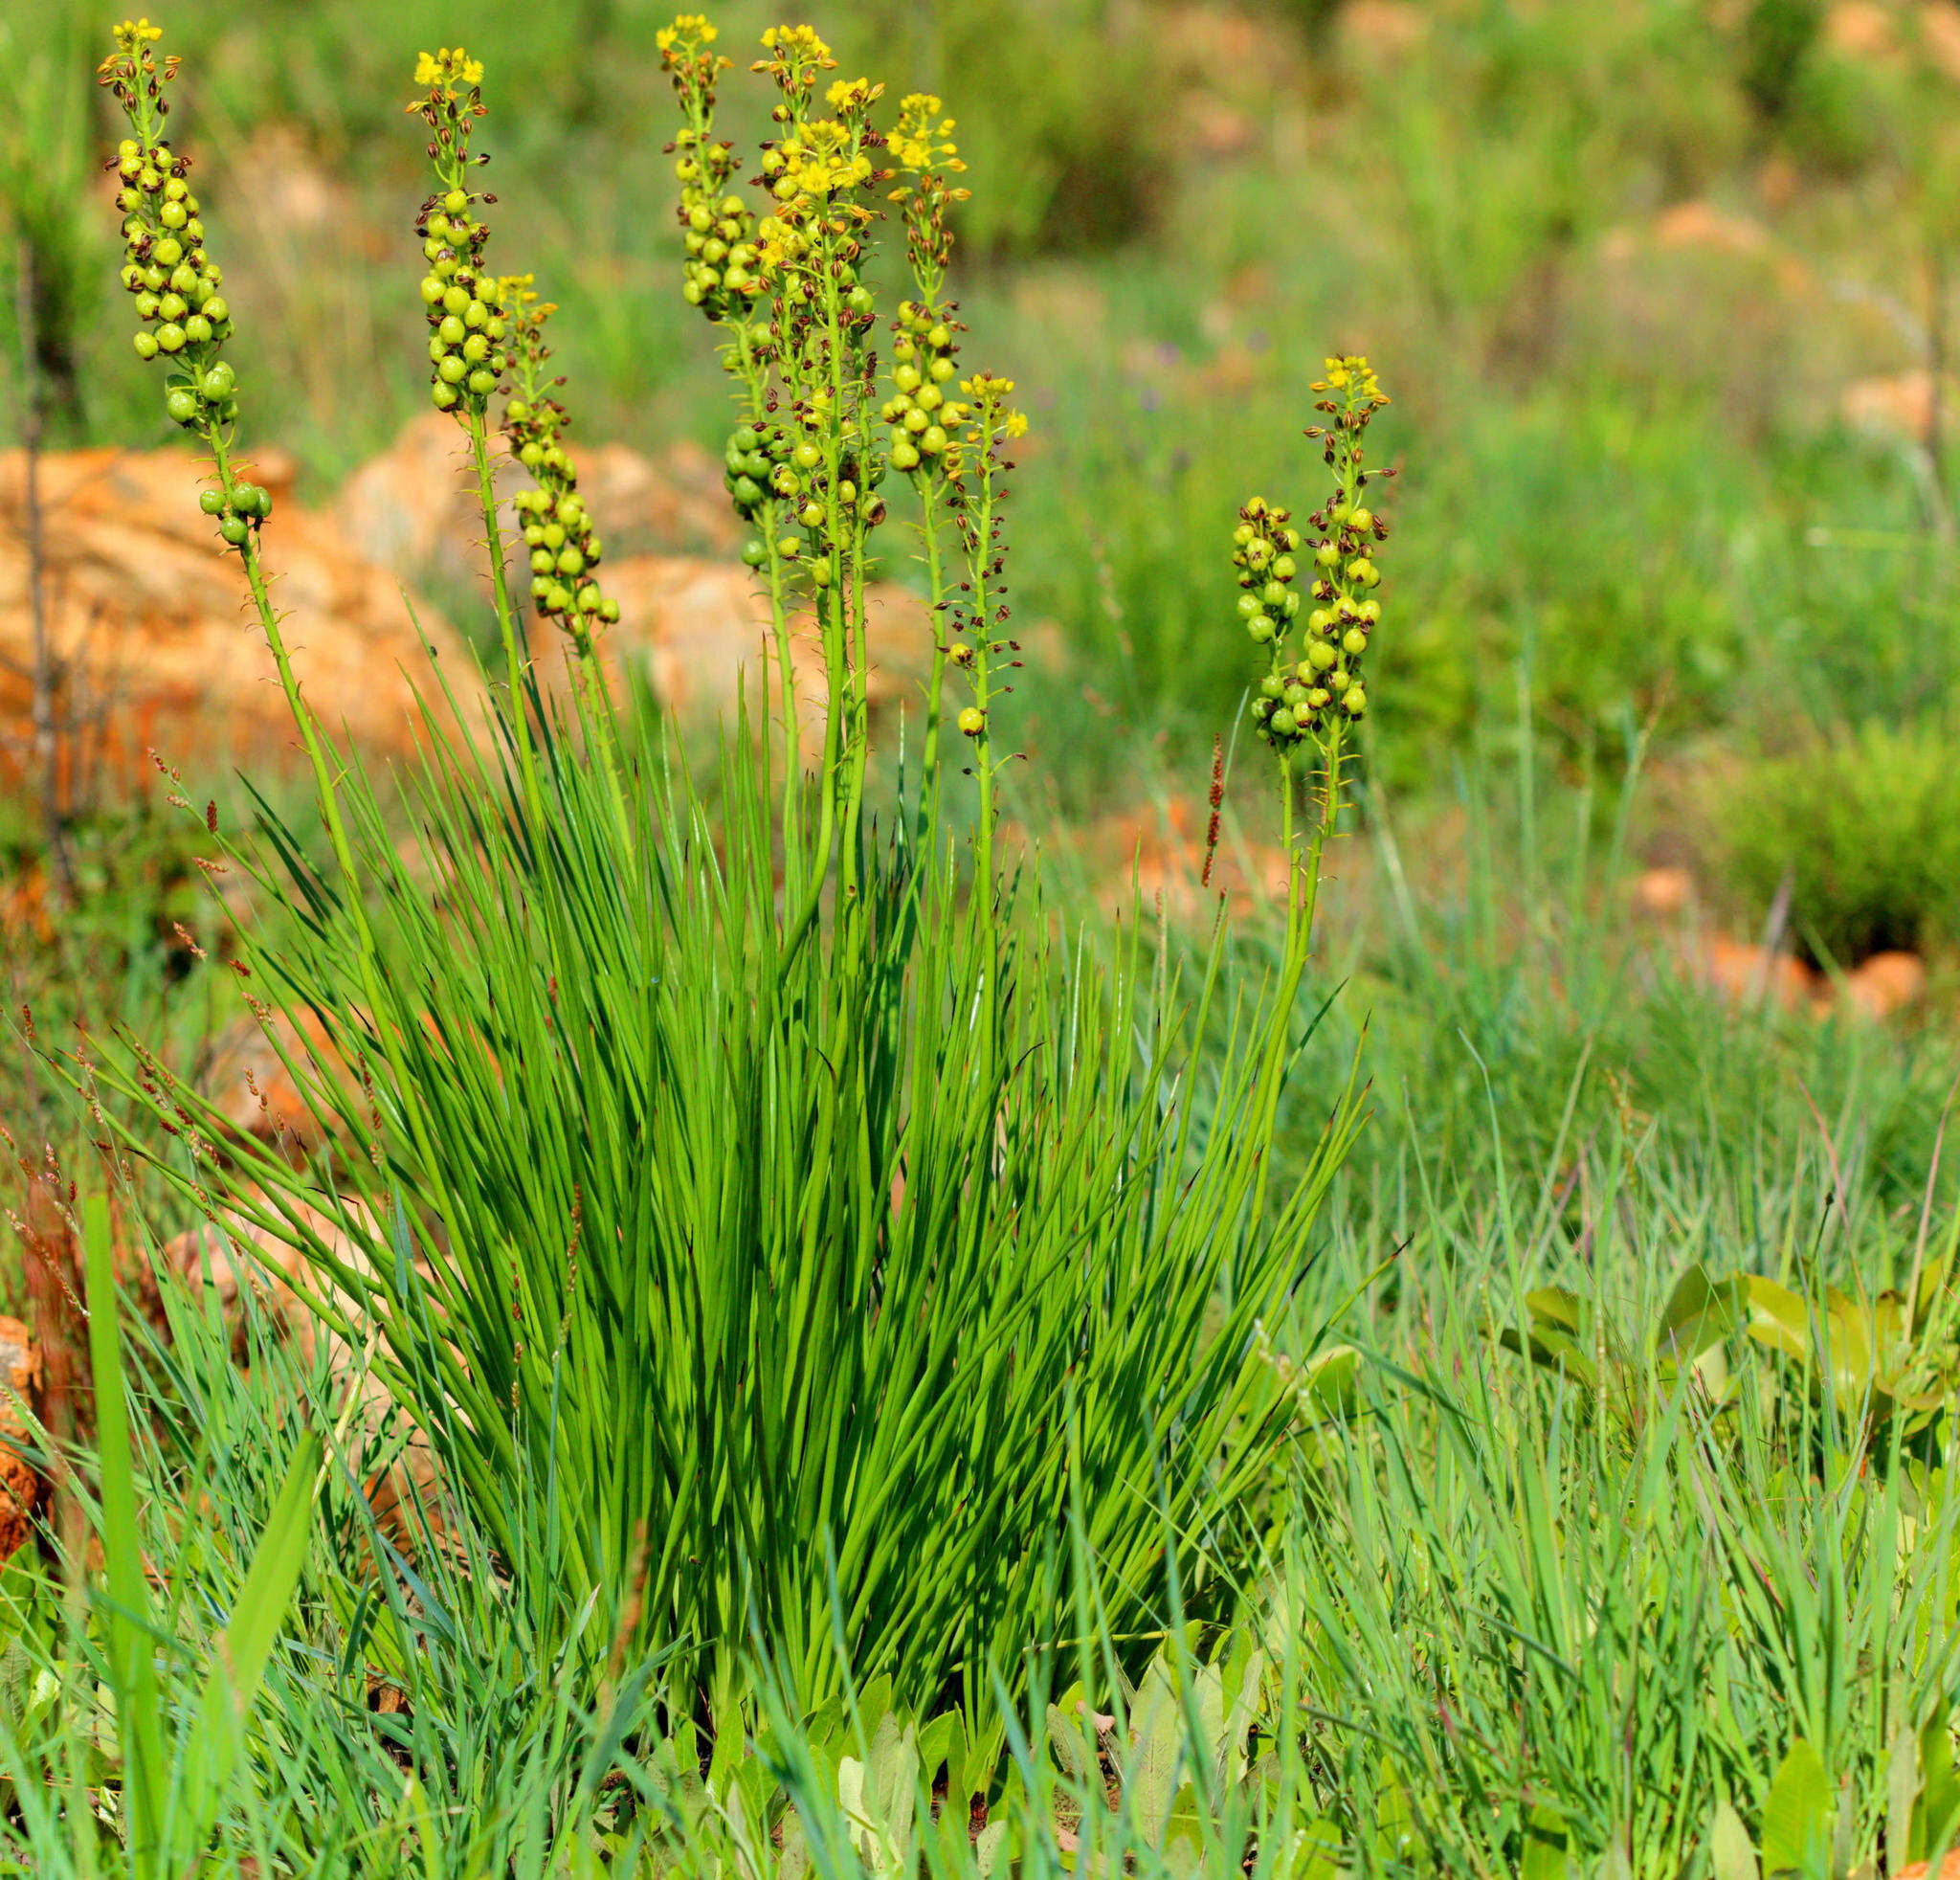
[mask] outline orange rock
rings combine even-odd
[[[1173,796],[1155,808],[1111,816],[1069,838],[1089,875],[1097,902],[1121,916],[1129,913],[1139,896],[1147,913],[1161,905],[1169,919],[1182,922],[1209,922],[1222,900],[1236,916],[1262,907],[1282,908],[1289,873],[1288,857],[1276,846],[1248,843],[1223,831],[1212,861],[1209,882],[1205,878],[1209,810],[1204,804]]]
[[[1896,20],[1891,9],[1876,0],[1840,0],[1827,11],[1821,36],[1830,49],[1847,56],[1862,58],[1882,58],[1897,51]]]
[[[1786,954],[1767,952],[1762,947],[1714,936],[1691,950],[1688,962],[1699,977],[1723,996],[1739,1005],[1756,1005],[1767,999],[1785,1011],[1793,1012],[1812,1008],[1821,989],[1817,975],[1804,963]]]
[[[1936,1877],[1927,1862],[1922,1861],[1896,1870],[1890,1880],[1960,1880],[1960,1848],[1948,1853],[1943,1859]]]
[[[1771,244],[1769,233],[1759,222],[1725,212],[1703,199],[1676,203],[1656,215],[1652,231],[1655,244],[1663,249],[1700,249],[1735,256],[1756,256],[1766,253]]]
[[[1656,918],[1673,918],[1683,912],[1694,900],[1695,884],[1689,869],[1678,866],[1649,868],[1636,880],[1633,889],[1633,904],[1640,913]]]
[[[452,417],[431,410],[409,421],[389,448],[354,471],[334,501],[333,518],[358,553],[410,581],[434,581],[465,593],[487,581],[480,497],[463,433]],[[610,555],[647,549],[733,551],[744,536],[721,481],[720,464],[697,445],[684,441],[670,447],[657,462],[616,442],[573,454],[581,488]],[[508,543],[519,528],[512,495],[534,484],[500,435],[491,439],[500,527]]]
[[[1872,433],[1901,436],[1924,442],[1930,433],[1933,412],[1933,380],[1930,371],[1915,368],[1896,374],[1875,375],[1852,382],[1841,393],[1839,407],[1843,421],[1851,428]],[[1955,388],[1949,385],[1944,389],[1949,413],[1953,408]]]
[[[1422,8],[1403,0],[1348,0],[1340,16],[1341,32],[1354,44],[1392,56],[1403,55],[1421,43],[1427,36],[1430,23]]]
[[[682,718],[732,717],[739,699],[746,699],[752,715],[762,711],[764,678],[770,677],[770,716],[774,716],[774,648],[768,605],[752,572],[739,564],[682,557],[642,556],[610,566],[605,585],[621,605],[622,620],[599,641],[602,663],[616,690],[630,668],[636,665],[659,701]],[[931,663],[932,629],[924,601],[903,589],[881,583],[867,593],[866,633],[872,666],[867,688],[873,711],[919,699],[919,682]],[[821,648],[813,624],[805,617],[793,627],[791,652],[806,755],[820,754],[825,676]]]
[[[38,477],[44,546],[42,589],[57,678],[56,715],[79,727],[65,743],[70,789],[82,767],[100,764],[123,780],[149,775],[148,748],[194,771],[187,788],[229,765],[247,762],[256,771],[301,761],[297,734],[256,617],[239,558],[222,552],[212,521],[197,508],[203,476],[198,459],[179,449],[145,454],[98,449],[42,458]],[[414,747],[418,718],[411,680],[425,676],[424,657],[396,579],[356,557],[333,524],[278,499],[263,534],[275,602],[291,615],[284,630],[306,698],[325,727],[370,755],[401,754]],[[0,454],[0,776],[17,775],[32,712],[31,567],[26,544],[24,452]],[[434,611],[418,603],[415,614],[453,683],[468,695],[476,669],[461,642]],[[272,487],[282,465],[242,466]]]
[[[269,1029],[254,1015],[245,1015],[227,1027],[215,1041],[201,1085],[233,1130],[276,1148],[297,1168],[339,1132],[334,1122],[300,1086],[286,1062],[290,1058],[303,1075],[324,1073],[352,1092],[358,1081],[338,1052],[319,1017],[309,1007],[295,1015],[275,1013]]]
[[[1845,976],[1842,987],[1843,1001],[1861,1017],[1882,1020],[1918,1002],[1925,993],[1927,975],[1926,967],[1919,955],[1904,951],[1889,951],[1871,955]]]
[[[1929,0],[1918,10],[1919,43],[1931,62],[1949,81],[1960,84],[1960,7],[1951,0]]]
[[[11,1317],[0,1317],[0,1376],[6,1387],[0,1394],[0,1561],[11,1555],[28,1539],[40,1491],[39,1478],[24,1451],[33,1445],[33,1420],[39,1412],[38,1395],[41,1382],[41,1357],[24,1324]]]

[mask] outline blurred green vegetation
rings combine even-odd
[[[1815,0],[1567,0],[1555,7],[1290,0],[1235,6],[1151,0],[975,0],[925,10],[871,0],[819,19],[845,68],[943,96],[972,170],[958,276],[973,365],[1012,373],[1034,417],[1011,531],[1022,622],[1053,622],[1065,664],[1031,660],[1012,705],[1026,728],[1029,797],[1080,818],[1160,788],[1197,795],[1213,732],[1237,710],[1248,668],[1220,572],[1233,512],[1252,492],[1302,505],[1320,497],[1303,388],[1327,349],[1372,353],[1398,394],[1376,435],[1411,470],[1381,501],[1392,521],[1371,772],[1397,799],[1444,803],[1466,755],[1518,745],[1613,814],[1617,754],[1637,727],[1707,814],[1636,820],[1629,853],[1693,851],[1741,910],[1790,862],[1802,820],[1781,771],[1746,795],[1753,833],[1725,838],[1726,780],[1738,763],[1877,727],[1936,742],[1959,670],[1949,442],[1924,430],[1924,375],[1950,351],[1941,267],[1960,197],[1960,82],[1923,9],[1863,8],[1860,36]],[[651,46],[665,10],[628,0],[458,17],[428,1],[274,0],[250,14],[201,7],[165,20],[188,61],[184,110],[240,329],[252,434],[288,445],[319,498],[420,406],[412,243],[421,150],[400,107],[416,50],[463,34],[487,65],[497,264],[530,269],[566,310],[556,328],[584,436],[656,450],[678,435],[720,446],[725,389],[679,292],[665,156],[673,112]],[[165,440],[112,294],[113,217],[80,196],[109,125],[89,71],[104,21],[76,0],[30,0],[9,19],[11,109],[0,131],[0,290],[32,254],[45,361],[85,360],[56,430],[72,439]],[[1906,842],[1871,846],[1856,919],[1815,912],[1819,945],[1949,932]],[[772,10],[745,0],[718,11],[724,49],[740,63]],[[755,134],[753,97],[730,86],[730,132]]]

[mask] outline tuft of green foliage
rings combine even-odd
[[[1761,760],[1744,769],[1725,794],[1725,810],[1715,842],[1727,884],[1760,920],[1789,877],[1792,932],[1815,960],[1849,966],[1878,951],[1949,946],[1960,934],[1960,779],[1952,764],[1952,731],[1939,721],[1875,723],[1817,737],[1793,754]]]

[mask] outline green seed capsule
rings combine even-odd
[[[480,367],[469,375],[467,386],[470,392],[479,399],[487,397],[495,391],[499,376],[494,372]]]
[[[1317,639],[1309,642],[1306,653],[1307,661],[1316,671],[1325,672],[1336,665],[1338,657],[1331,642],[1325,639]]]
[[[804,527],[812,530],[820,526],[825,517],[825,510],[821,504],[813,501],[804,504],[799,513],[799,520]]]
[[[446,355],[437,365],[437,371],[442,381],[452,386],[458,384],[465,378],[467,371],[464,362],[455,355]]]
[[[181,231],[189,218],[188,213],[181,202],[165,202],[159,213],[159,218],[163,226],[173,231]]]
[[[219,533],[225,542],[234,547],[242,547],[250,535],[250,526],[242,517],[229,516],[220,525]]]
[[[225,499],[222,491],[214,488],[206,488],[200,492],[199,503],[201,510],[209,516],[217,516],[223,512],[225,505]]]
[[[807,440],[797,445],[792,454],[792,460],[798,468],[807,471],[815,469],[823,460],[823,452],[813,442]]]
[[[555,571],[556,558],[548,548],[541,547],[533,550],[529,558],[531,568],[534,573],[543,576],[548,576]]]
[[[157,313],[166,322],[175,322],[183,320],[189,310],[187,301],[180,295],[173,291],[157,298]]]
[[[746,543],[741,552],[741,558],[746,565],[752,569],[759,569],[768,561],[768,550],[766,545],[758,539],[752,539]]]
[[[1294,712],[1283,705],[1273,712],[1268,722],[1273,732],[1283,737],[1295,733],[1298,727]]]
[[[1351,718],[1357,719],[1364,715],[1367,707],[1367,699],[1362,686],[1354,685],[1348,692],[1341,703]]]
[[[201,313],[191,315],[183,325],[187,338],[190,343],[200,345],[209,343],[214,335],[212,322]]]
[[[229,311],[228,304],[221,297],[215,295],[206,300],[201,309],[207,319],[211,321],[214,327],[222,327],[229,320]]]
[[[1256,615],[1247,623],[1249,633],[1254,641],[1261,644],[1270,642],[1274,635],[1274,624],[1268,616],[1261,614]]]
[[[1357,627],[1348,630],[1343,637],[1342,645],[1345,652],[1348,657],[1358,659],[1365,653],[1368,642],[1366,634]]]
[[[172,322],[163,325],[156,334],[156,344],[164,352],[172,353],[179,352],[187,342],[184,328]]]
[[[445,289],[441,303],[447,313],[459,317],[463,316],[473,298],[466,289],[453,282]]]
[[[429,340],[427,349],[432,364],[439,364],[449,354],[449,348],[437,334]]]
[[[185,251],[181,243],[174,236],[167,236],[156,243],[152,252],[155,262],[165,269],[173,269],[182,262]]]
[[[459,402],[459,395],[455,387],[439,380],[432,388],[432,401],[439,411],[452,411]]]
[[[784,535],[777,540],[777,552],[780,558],[787,560],[793,560],[797,558],[801,546],[798,538],[792,535]]]
[[[891,451],[890,459],[894,467],[902,471],[910,471],[920,464],[920,452],[910,443],[902,438],[894,444]]]
[[[488,341],[481,332],[470,334],[463,343],[462,351],[464,359],[473,365],[482,363],[487,357],[490,349]]]
[[[458,346],[464,338],[467,330],[462,320],[454,315],[443,318],[436,330],[439,337],[450,347]]]
[[[145,330],[137,332],[133,337],[134,346],[139,357],[145,361],[153,360],[157,357],[159,350],[158,339],[151,333]]]
[[[576,548],[568,547],[556,557],[556,569],[561,575],[575,576],[585,571],[586,558]]]
[[[487,306],[481,300],[472,300],[466,309],[463,317],[465,325],[474,329],[485,326],[491,315]]]

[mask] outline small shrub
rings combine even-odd
[[[1960,777],[1950,730],[1936,722],[1898,727],[1881,723],[1820,739],[1801,752],[1756,763],[1725,791],[1721,829],[1714,841],[1729,885],[1757,919],[1765,916],[1787,875],[1792,882],[1792,935],[1813,957],[1845,966],[1885,949],[1921,949],[1960,939]]]

